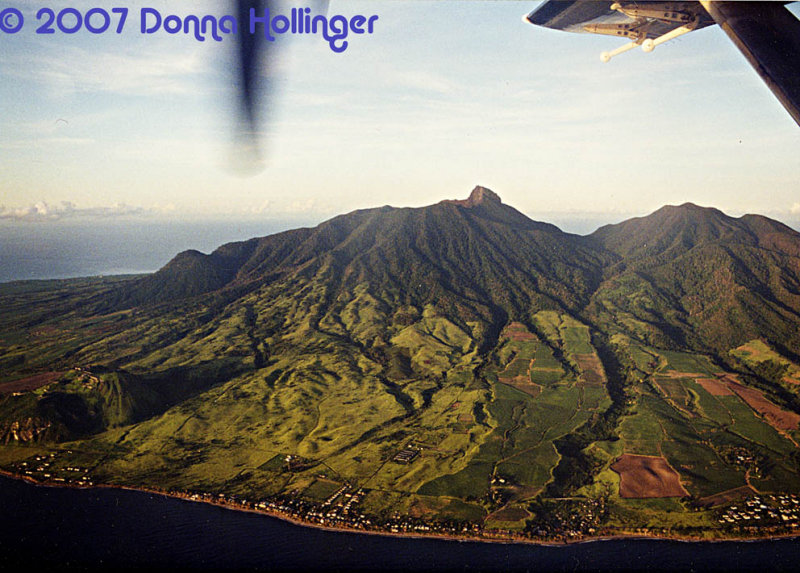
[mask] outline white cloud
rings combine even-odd
[[[387,83],[394,82],[396,86],[406,89],[416,90],[424,92],[432,92],[444,95],[455,93],[461,88],[458,83],[451,78],[441,74],[426,71],[412,70],[389,73],[385,79]]]
[[[166,56],[163,51],[149,50],[137,53],[121,53],[106,51],[93,52],[75,47],[65,47],[57,53],[41,53],[34,56],[26,68],[31,76],[37,78],[58,93],[84,93],[99,92],[129,95],[154,95],[190,93],[196,86],[194,78],[205,71],[205,66],[198,52],[170,53]]]
[[[141,207],[130,206],[124,203],[118,203],[108,206],[80,208],[70,201],[62,201],[57,205],[51,205],[44,201],[40,201],[25,207],[17,208],[8,208],[0,206],[0,219],[7,219],[21,221],[53,221],[76,217],[105,218],[145,214],[147,211]]]
[[[797,215],[800,214],[800,202],[796,202],[791,206],[790,211],[793,215]]]
[[[249,210],[253,214],[260,214],[269,213],[274,207],[273,202],[268,199],[263,201],[260,205],[254,206]]]
[[[296,214],[303,213],[309,213],[314,211],[317,206],[317,201],[313,198],[305,200],[297,200],[290,203],[283,211],[287,213],[292,213]]]

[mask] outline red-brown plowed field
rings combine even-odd
[[[541,386],[530,381],[529,376],[518,376],[513,378],[499,377],[499,381],[534,397],[538,396],[542,390]]]
[[[640,455],[624,454],[611,465],[611,469],[620,475],[620,496],[624,498],[651,498],[680,497],[687,496],[688,492],[681,485],[678,474],[663,457],[644,456]]]
[[[715,379],[707,378],[699,378],[694,380],[703,387],[706,391],[715,396],[722,396],[733,395],[733,393],[725,383]]]
[[[530,515],[525,509],[516,507],[508,507],[495,512],[488,516],[489,518],[498,521],[504,521],[513,522],[528,518]]]
[[[574,357],[582,371],[582,379],[586,384],[595,385],[601,385],[606,383],[606,376],[601,362],[599,358],[596,354],[575,354]]]
[[[40,374],[9,382],[0,385],[0,392],[4,393],[21,392],[31,391],[47,385],[58,380],[62,373],[58,372],[46,372]]]
[[[780,408],[780,407],[768,400],[761,391],[738,384],[728,384],[733,391],[749,405],[753,409],[765,417],[770,424],[781,430],[793,430],[797,429],[800,422],[800,415]]]
[[[530,341],[537,340],[536,336],[530,332],[528,330],[522,323],[517,322],[513,322],[507,326],[505,330],[505,335],[510,339],[516,341]]]
[[[742,486],[737,488],[736,488],[705,497],[701,498],[699,501],[700,504],[708,506],[714,506],[719,505],[747,497],[755,493],[753,489],[749,486]]]

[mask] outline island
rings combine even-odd
[[[733,219],[718,210],[689,204],[673,206],[578,237],[527,217],[482,186],[466,197],[421,208],[380,207],[347,213],[316,226],[223,245],[209,255],[186,250],[154,274],[6,283],[0,293],[0,468],[4,474],[53,486],[130,488],[276,516],[309,526],[374,533],[555,544],[621,536],[701,540],[761,538],[796,534],[800,513],[800,233],[758,214]]]

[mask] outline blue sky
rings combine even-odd
[[[349,210],[383,205],[418,206],[467,195],[477,183],[494,189],[507,203],[538,219],[591,214],[613,220],[688,201],[718,207],[731,214],[764,213],[786,221],[800,220],[800,130],[718,27],[697,31],[645,54],[636,49],[604,65],[598,55],[622,43],[615,38],[571,34],[532,27],[521,19],[540,2],[462,1],[332,1],[329,13],[380,15],[374,35],[353,38],[346,52],[337,55],[318,37],[295,38],[283,43],[271,76],[276,91],[265,127],[267,150],[265,169],[247,177],[234,170],[232,41],[198,43],[190,35],[139,35],[137,13],[143,5],[182,15],[229,12],[227,2],[123,1],[133,14],[124,34],[36,35],[35,9],[41,2],[9,2],[24,11],[27,26],[17,34],[0,36],[0,217],[11,219],[58,219],[73,215],[193,219],[230,217],[323,219]],[[97,2],[49,3],[50,7],[92,8]]]

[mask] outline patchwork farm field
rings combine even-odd
[[[506,500],[504,515],[523,515],[518,511],[509,511],[517,504],[539,493],[552,479],[552,471],[560,459],[554,441],[586,422],[593,413],[610,404],[607,392],[601,387],[586,391],[575,373],[568,373],[569,365],[564,365],[556,359],[548,342],[539,338],[520,323],[512,323],[502,332],[497,353],[499,364],[486,369],[486,378],[489,382],[491,395],[487,408],[492,428],[463,469],[458,472],[440,477],[423,485],[418,492],[430,495],[452,495],[476,498],[488,496]]]
[[[637,400],[634,412],[623,419],[619,429],[624,456],[617,459],[611,469],[625,468],[624,459],[659,459],[675,469],[686,494],[709,499],[726,491],[755,487],[786,479],[789,473],[796,474],[797,454],[797,415],[768,400],[761,391],[743,386],[736,375],[724,372],[705,357],[659,350],[657,359],[647,361],[650,365],[661,364],[636,387]],[[634,489],[619,487],[624,497],[648,497],[633,494]],[[787,479],[789,488],[800,485],[796,476]],[[771,460],[770,464],[759,464],[756,460]],[[646,349],[647,356],[652,356],[653,349]]]

